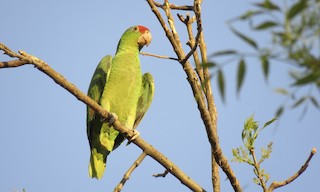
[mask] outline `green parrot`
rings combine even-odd
[[[122,124],[128,128],[135,129],[143,117],[150,105],[154,94],[154,81],[152,75],[148,73],[142,75],[139,58],[139,53],[143,46],[151,43],[152,37],[149,30],[143,26],[133,26],[126,30],[119,41],[116,52],[115,57],[108,55],[102,58],[93,75],[88,91],[88,96],[94,100],[104,109],[112,113],[116,114],[117,118]],[[97,179],[101,179],[105,170],[107,158],[110,152],[116,149],[124,140],[124,136],[102,119],[101,116],[89,107],[87,107],[87,134],[90,146],[91,152],[89,167],[89,176]]]

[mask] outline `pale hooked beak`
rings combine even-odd
[[[152,36],[149,30],[147,30],[139,37],[138,42],[140,51],[144,45],[148,45],[147,46],[151,43],[152,37]]]

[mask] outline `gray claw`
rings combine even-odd
[[[111,125],[118,119],[118,116],[114,113],[110,113],[108,119],[108,124]]]
[[[133,134],[132,137],[131,137],[126,145],[128,145],[138,137],[139,137],[140,133],[139,131],[135,130],[133,130]]]

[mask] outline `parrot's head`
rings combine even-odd
[[[138,26],[133,26],[127,29],[122,36],[120,40],[118,46],[118,50],[120,46],[125,45],[125,47],[129,47],[128,46],[135,48],[136,46],[139,50],[140,51],[146,44],[147,46],[151,43],[152,37],[152,36],[148,28],[145,27],[140,25],[136,25]]]

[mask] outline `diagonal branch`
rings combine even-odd
[[[217,114],[211,89],[210,85],[209,76],[209,71],[203,71],[206,72],[205,78],[207,76],[207,84],[205,84],[205,92],[201,91],[203,90],[200,83],[196,73],[188,60],[184,63],[180,63],[187,76],[187,79],[191,87],[202,119],[206,129],[208,139],[210,143],[211,147],[211,153],[214,158],[215,162],[212,162],[212,171],[214,175],[217,175],[218,170],[218,166],[216,166],[216,162],[220,166],[227,176],[232,186],[235,191],[242,191],[239,181],[236,177],[226,157],[224,156],[220,145],[216,127],[217,127]],[[179,39],[175,39],[176,34],[174,35],[168,28],[158,9],[153,0],[147,0],[148,3],[151,9],[158,19],[165,32],[165,33],[171,44],[180,61],[181,61],[185,58],[185,54],[180,42]],[[197,22],[198,30],[201,29],[201,0],[194,0],[194,11],[197,17]],[[166,0],[163,6],[159,7],[165,10],[169,25],[172,30],[173,20],[170,11],[170,5],[167,0]],[[200,47],[203,58],[202,58],[204,62],[206,59],[205,46],[203,36],[200,40]],[[213,181],[214,185],[216,184],[216,181]],[[214,186],[218,188],[220,186]],[[221,189],[215,190],[218,191]]]
[[[34,56],[30,55],[23,51],[19,51],[20,54],[13,52],[7,47],[0,42],[0,50],[2,50],[11,57],[20,59],[20,60],[34,65],[37,69],[41,71],[50,77],[58,84],[69,92],[81,101],[101,115],[102,118],[108,119],[110,115],[108,111],[105,110],[98,104],[84,93],[81,91],[74,85],[66,80],[62,75],[58,73],[48,65],[48,64]],[[151,145],[145,141],[141,137],[137,137],[133,142],[147,154],[167,169],[172,174],[191,190],[196,191],[206,191],[195,182],[188,176],[177,166],[161,153],[157,150]],[[117,119],[112,125],[115,129],[122,133],[125,137],[130,139],[134,134],[134,130],[124,127]]]
[[[272,192],[273,190],[277,188],[282,187],[290,183],[299,177],[307,168],[309,164],[309,163],[314,155],[316,154],[316,148],[313,148],[310,153],[309,157],[308,158],[304,164],[299,170],[298,172],[297,172],[289,178],[285,180],[280,182],[274,181],[270,186],[268,190],[268,192]]]
[[[133,164],[124,175],[122,179],[119,184],[115,187],[114,192],[120,192],[127,180],[129,180],[129,178],[132,173],[135,169],[136,168],[139,166],[146,156],[147,155],[144,151]]]

